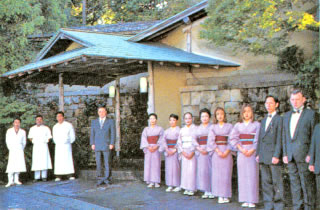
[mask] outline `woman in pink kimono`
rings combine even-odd
[[[178,141],[178,151],[180,155],[181,159],[181,183],[180,188],[185,189],[184,194],[192,196],[196,190],[196,164],[197,164],[195,156],[195,148],[197,145],[195,137],[196,127],[192,122],[192,117],[193,117],[191,113],[188,112],[184,114],[184,120],[186,125],[180,130]]]
[[[213,125],[211,126],[208,138],[207,151],[210,152],[214,151],[212,158],[212,177],[211,182],[212,192],[213,196],[219,196],[218,203],[229,203],[232,195],[232,177],[233,161],[231,153],[231,147],[229,143],[229,135],[233,127],[231,123],[227,123],[226,115],[224,109],[219,106],[215,111],[213,117]]]
[[[197,189],[204,192],[204,193],[201,198],[214,198],[211,193],[211,153],[208,153],[207,148],[207,141],[209,132],[211,125],[210,120],[211,114],[209,110],[205,108],[201,110],[200,109],[199,117],[200,115],[201,124],[197,127],[196,132],[197,145],[195,155],[196,153],[197,165]]]
[[[177,141],[179,136],[180,128],[177,126],[178,116],[172,113],[169,117],[169,122],[170,126],[171,127],[166,130],[165,131],[162,140],[160,148],[160,152],[164,151],[165,159],[165,174],[166,184],[168,187],[165,192],[169,192],[173,191],[176,192],[180,191],[180,178],[181,174],[180,167],[180,163],[177,150]],[[174,189],[172,188],[175,187]]]
[[[255,160],[255,153],[257,145],[258,138],[260,126],[259,122],[254,121],[254,116],[252,107],[248,104],[244,104],[241,111],[240,116],[240,122],[235,125],[230,135],[230,142],[232,146],[238,150],[237,162],[238,176],[238,180],[239,202],[243,202],[242,207],[255,208],[255,203],[258,203],[259,199],[259,171],[258,164]]]
[[[143,150],[145,155],[144,160],[144,180],[148,185],[149,189],[150,188],[154,186],[157,188],[160,187],[161,173],[161,161],[159,149],[160,143],[160,139],[162,139],[163,133],[163,128],[160,128],[162,127],[156,125],[157,121],[157,115],[153,113],[149,115],[149,126],[145,128],[144,129],[141,138],[140,150],[141,149]]]

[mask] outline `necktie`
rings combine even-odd
[[[296,113],[298,114],[302,111],[298,110],[293,110],[293,114],[297,114]]]
[[[104,127],[103,126],[103,119],[100,119],[100,128]]]

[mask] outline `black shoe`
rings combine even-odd
[[[98,187],[104,184],[104,182],[102,181],[98,181],[96,185]]]

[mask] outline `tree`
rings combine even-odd
[[[278,55],[283,47],[287,45],[291,34],[297,31],[310,30],[319,31],[319,24],[314,17],[317,10],[317,4],[315,0],[240,0],[210,0],[208,9],[208,18],[203,25],[204,30],[201,33],[201,37],[211,41],[216,45],[223,46],[229,43],[237,50],[244,50],[258,54],[269,54]]]
[[[296,85],[304,89],[311,98],[316,99],[316,95],[320,99],[319,82],[319,56],[318,45],[315,45],[314,54],[311,59],[305,60],[303,51],[295,46],[287,46],[290,38],[293,33],[307,30],[318,32],[320,23],[315,20],[315,16],[319,5],[315,0],[209,0],[208,17],[203,25],[203,29],[200,34],[201,38],[206,39],[218,46],[223,46],[227,45],[233,48],[236,52],[243,51],[250,52],[256,54],[271,54],[278,57],[278,69],[290,72],[297,75]],[[296,64],[293,68],[293,63]]]
[[[130,22],[139,21],[158,20],[168,18],[201,1],[202,0],[177,0],[173,1],[159,0],[132,0],[128,1],[120,0],[100,0],[98,1],[87,1],[87,24],[91,25],[102,24],[110,24],[120,22]],[[80,20],[82,12],[82,0],[72,0],[73,6],[73,12],[72,14]]]

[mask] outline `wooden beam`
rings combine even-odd
[[[59,76],[59,111],[63,111],[64,113],[64,90],[63,77],[63,73],[60,73]]]
[[[121,149],[121,134],[120,123],[121,119],[120,112],[120,79],[119,77],[115,80],[116,96],[115,112],[116,118],[116,140],[115,149],[117,153],[116,153],[118,157],[119,157]]]
[[[148,114],[156,112],[155,111],[155,102],[154,85],[154,72],[153,65],[152,61],[148,61],[148,72],[149,76],[148,80],[149,84],[148,99]]]

